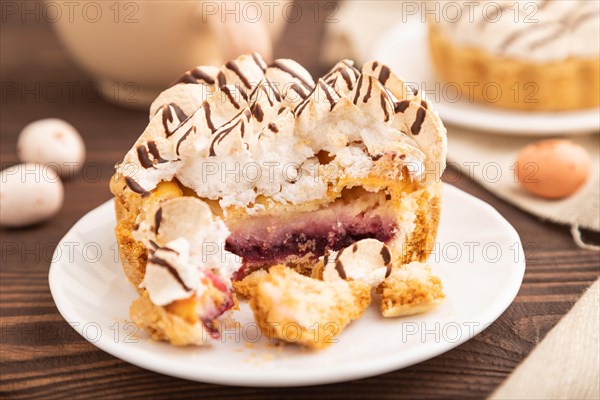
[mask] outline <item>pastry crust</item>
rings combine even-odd
[[[378,289],[381,295],[380,311],[384,317],[393,317],[408,316],[425,312],[437,307],[445,298],[443,291],[441,280],[436,276],[431,273],[430,267],[425,263],[414,262],[394,269],[389,277],[387,277]]]
[[[175,314],[168,312],[166,308],[155,305],[151,302],[145,291],[140,297],[131,304],[130,309],[130,316],[133,322],[150,334],[153,340],[160,341],[162,340],[167,341],[176,346],[199,345],[207,344],[209,340],[206,330],[201,323],[197,321],[193,323]]]
[[[476,48],[458,45],[449,40],[434,23],[429,22],[429,45],[435,69],[444,81],[457,84],[461,87],[463,99],[469,99],[470,93],[475,100],[499,107],[527,111],[564,111],[591,108],[600,106],[600,58],[570,58],[563,61],[542,63],[496,56]],[[483,89],[490,86],[488,93]]]
[[[241,280],[233,281],[233,287],[236,293],[244,297],[251,298],[258,284],[268,276],[268,272],[263,269],[252,272]]]
[[[310,348],[322,349],[335,342],[335,338],[351,321],[360,317],[370,302],[370,285],[358,282],[347,282],[342,280],[335,282],[324,282],[304,276],[284,266],[274,266],[269,270],[269,274],[257,284],[250,302],[256,320],[263,333],[271,339],[300,344]]]

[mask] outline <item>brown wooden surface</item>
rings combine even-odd
[[[79,128],[87,144],[88,156],[87,178],[81,175],[66,184],[66,203],[58,216],[42,226],[19,230],[1,230],[0,307],[0,398],[128,398],[132,397],[165,398],[169,396],[180,398],[313,398],[325,396],[329,398],[421,398],[484,397],[494,390],[569,309],[582,293],[598,276],[600,261],[597,253],[581,250],[574,245],[566,228],[542,222],[495,197],[463,176],[453,184],[491,204],[515,226],[527,248],[527,270],[522,287],[514,303],[493,325],[472,340],[445,354],[412,367],[375,377],[352,382],[305,388],[268,389],[228,387],[190,382],[150,372],[128,364],[97,349],[75,333],[59,314],[49,292],[47,277],[51,257],[55,244],[82,215],[110,198],[108,183],[114,163],[120,159],[147,123],[147,113],[120,108],[104,101],[84,101],[80,90],[75,90],[74,100],[63,94],[55,103],[29,97],[5,96],[5,85],[13,83],[30,85],[69,82],[89,82],[90,78],[80,71],[60,46],[49,24],[41,22],[23,24],[13,19],[1,25],[1,68],[2,92],[0,135],[2,168],[17,162],[15,154],[15,144],[18,133],[27,122],[44,117],[62,117]],[[311,22],[288,26],[276,55],[293,57],[309,66],[313,73],[320,72],[316,60],[322,27]]]

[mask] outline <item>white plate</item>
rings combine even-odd
[[[360,320],[353,322],[338,338],[339,342],[322,351],[308,351],[295,346],[275,347],[262,338],[255,344],[257,329],[246,303],[233,315],[246,329],[226,332],[225,339],[203,347],[177,348],[167,344],[151,342],[143,331],[131,336],[136,327],[127,323],[129,304],[138,296],[126,279],[116,256],[116,246],[113,228],[115,223],[112,200],[85,215],[64,237],[57,248],[49,274],[50,289],[60,313],[84,337],[102,350],[140,367],[181,378],[212,383],[249,386],[291,386],[329,383],[373,376],[412,365],[444,353],[471,338],[492,323],[512,302],[520,286],[525,268],[521,243],[515,229],[489,205],[451,186],[445,185],[437,249],[430,259],[434,272],[441,276],[448,300],[436,310],[419,316],[395,319],[383,319],[380,315],[376,304],[372,304]]]
[[[444,122],[472,129],[504,134],[527,135],[571,135],[600,131],[600,108],[573,112],[523,112],[506,110],[469,101],[467,92],[462,96],[450,85],[445,84],[436,78],[430,58],[427,37],[426,25],[418,21],[411,21],[397,25],[384,35],[374,48],[372,59],[376,59],[387,64],[397,73],[418,86],[432,103]],[[449,101],[459,97],[458,101]]]

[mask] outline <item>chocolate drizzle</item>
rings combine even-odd
[[[331,94],[328,89],[326,84],[321,80],[319,80],[318,85],[321,86],[321,87],[325,93],[327,101],[330,103],[330,111],[333,110],[334,107],[336,103],[336,101]]]
[[[274,86],[273,85],[271,81],[267,80],[265,80],[266,84],[268,85],[272,92],[275,98],[279,103],[282,99],[281,95],[278,89]]]
[[[356,105],[358,101],[358,99],[360,95],[360,90],[362,86],[363,79],[363,75],[361,75],[358,81],[355,96],[353,100],[353,103]]]
[[[154,221],[155,219],[154,230],[155,234],[159,235],[158,234],[158,233],[162,219],[162,207],[159,207],[157,211],[155,212],[155,216]]]
[[[335,264],[335,268],[341,278],[345,280],[347,277],[342,263],[338,260],[336,260]]]
[[[240,79],[246,88],[250,89],[253,87],[252,86],[248,80],[248,79],[243,73],[235,61],[228,61],[225,65],[226,68],[234,72]]]
[[[171,131],[169,127],[169,123],[173,123],[176,115],[178,122],[177,127],[183,121],[187,119],[187,115],[183,111],[176,103],[170,103],[162,107],[163,111],[162,118],[163,127],[167,137],[171,136],[175,130]],[[173,110],[176,113],[173,116]]]
[[[363,103],[367,103],[369,98],[371,97],[372,85],[373,80],[369,77],[369,81],[368,85],[367,92],[364,97],[363,99]]]
[[[382,248],[380,253],[384,262],[384,265],[388,266],[391,262],[391,254],[387,246],[384,245]]]
[[[390,70],[388,66],[383,65],[381,68],[381,70],[378,78],[379,82],[383,85],[386,83],[390,76],[391,71]]]
[[[279,131],[279,130],[276,124],[274,123],[269,123],[268,126],[269,130],[270,130],[275,133],[278,133]]]
[[[213,133],[216,129],[211,119],[211,109],[210,104],[206,101],[202,103],[202,107],[204,111],[207,124],[209,128]]]
[[[226,86],[222,86],[221,89],[225,94],[231,103],[236,109],[240,109],[240,105],[235,99],[230,89]]]
[[[340,73],[342,77],[346,83],[348,89],[351,90],[353,89],[353,82],[350,76],[346,70],[344,69],[340,69]]]
[[[161,163],[165,163],[169,161],[164,159],[161,156],[158,148],[155,141],[149,141],[147,144],[149,150],[156,162]]]
[[[130,177],[125,177],[125,182],[129,189],[136,193],[140,194],[144,197],[146,197],[150,193],[147,191],[133,179]]]
[[[264,117],[264,113],[259,103],[254,103],[251,109],[252,114],[258,122],[262,122]]]
[[[215,132],[215,136],[213,140],[210,145],[209,152],[209,157],[213,157],[216,156],[214,147],[222,141],[238,124],[242,123],[242,119],[238,119],[235,123],[233,123],[228,127],[225,125],[221,128]]]
[[[148,152],[145,146],[143,145],[139,145],[136,149],[138,158],[142,167],[148,169],[154,167],[153,163],[149,157]]]
[[[215,82],[214,78],[201,69],[201,67],[198,67],[186,72],[179,78],[170,85],[171,87],[181,83],[186,84],[206,84],[211,85]]]
[[[285,63],[280,60],[275,60],[270,66],[281,70],[285,72],[300,81],[304,87],[311,91],[312,88],[312,83],[303,77],[296,71],[286,65],[285,64]]]
[[[598,15],[598,10],[594,11],[592,11],[581,14],[572,20],[569,26],[571,30],[574,30],[587,21],[595,19]]]
[[[192,126],[178,141],[176,147],[176,153],[178,157],[180,155],[180,151],[179,151],[181,143],[186,140],[186,139],[193,130],[194,134],[196,131],[196,126]]]
[[[418,135],[420,132],[424,121],[426,116],[426,112],[427,112],[425,108],[420,107],[417,112],[416,118],[412,126],[411,127],[411,133],[414,135]]]
[[[394,105],[394,112],[397,113],[404,113],[406,110],[410,105],[410,101],[408,100],[401,100],[403,101],[396,102]]]
[[[264,73],[268,67],[264,60],[259,53],[253,52],[252,55],[253,60],[259,67]]]
[[[169,272],[186,291],[192,291],[193,289],[188,287],[183,280],[176,269],[168,262],[160,257],[155,256],[150,259],[150,263],[159,266],[166,268]]]
[[[381,92],[380,99],[380,105],[384,112],[384,121],[387,122],[389,121],[390,117],[387,107],[386,94],[385,92]]]

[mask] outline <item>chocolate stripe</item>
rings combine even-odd
[[[301,76],[298,72],[287,66],[281,61],[280,60],[276,60],[272,63],[271,67],[274,67],[283,71],[287,73],[293,77],[299,80],[308,90],[312,89],[312,83]]]
[[[330,111],[333,110],[334,107],[336,103],[335,99],[333,97],[329,91],[326,85],[320,79],[319,84],[325,93],[326,97],[326,98],[330,104]]]
[[[414,135],[418,135],[420,132],[424,121],[426,116],[426,109],[420,107],[417,112],[416,118],[412,126],[411,127],[411,133]]]
[[[253,115],[258,122],[262,122],[264,117],[264,113],[259,103],[254,103],[251,109]]]
[[[179,150],[180,146],[182,143],[192,131],[196,132],[196,128],[197,127],[193,126],[178,140],[176,147],[176,153],[178,157],[180,153]]]
[[[230,89],[226,86],[222,86],[221,89],[226,95],[227,96],[229,100],[236,109],[239,109],[240,107],[239,103],[236,101],[232,94]]]
[[[192,291],[192,289],[188,287],[182,279],[177,270],[169,263],[165,260],[161,258],[155,256],[150,259],[150,263],[166,268],[169,272],[178,282],[186,291]]]
[[[199,67],[193,69],[186,72],[179,78],[170,85],[171,87],[176,85],[180,83],[187,84],[196,84],[205,83],[211,85],[215,82],[214,78],[209,75]]]
[[[150,159],[146,148],[144,145],[139,145],[136,149],[138,158],[142,167],[146,169],[151,168],[153,167],[153,163]]]
[[[382,65],[380,73],[378,78],[379,82],[383,85],[385,85],[386,81],[389,79],[391,71],[390,70],[387,66],[383,65]]]
[[[202,107],[205,113],[205,116],[209,129],[214,132],[216,128],[215,127],[211,119],[211,110],[210,105],[207,101],[203,101]]]
[[[169,123],[173,123],[175,116],[178,118],[178,122],[177,126],[181,125],[181,122],[187,119],[187,115],[183,111],[177,104],[173,103],[169,103],[168,105],[164,105],[162,109],[163,109],[162,120],[163,126],[167,137],[171,136],[175,130],[171,131],[169,127]],[[173,116],[173,110],[176,113]]]
[[[365,95],[365,97],[363,99],[363,103],[367,103],[367,102],[371,96],[372,86],[373,81],[370,76],[369,79],[368,77],[369,81],[367,92]]]
[[[149,141],[147,145],[150,152],[158,163],[165,163],[169,161],[164,159],[160,156],[160,153],[155,141]]]
[[[336,260],[335,264],[335,268],[341,278],[345,280],[347,277],[342,263],[338,260]]]
[[[133,179],[129,177],[126,177],[125,180],[126,184],[129,188],[131,190],[136,193],[146,196],[150,193],[147,191]]]
[[[265,81],[271,90],[274,95],[275,98],[279,103],[282,99],[281,94],[277,88],[273,86],[272,82],[268,80],[265,80]]]
[[[396,102],[394,105],[394,112],[396,113],[400,113],[398,112],[404,113],[406,110],[410,105],[410,101],[408,100],[403,100],[399,102]]]
[[[348,89],[351,90],[353,89],[353,82],[350,76],[346,70],[346,69],[341,68],[343,69],[340,69],[340,73],[342,77],[346,83]]]
[[[385,115],[385,117],[384,121],[387,122],[388,122],[390,117],[387,108],[385,92],[381,92],[380,99],[380,103]]]
[[[382,248],[380,253],[384,262],[384,265],[389,265],[391,262],[391,254],[388,247],[384,245]]]
[[[243,82],[244,86],[250,89],[252,87],[248,79],[241,70],[235,61],[228,61],[225,65],[225,67],[234,72],[240,79]]]
[[[238,121],[230,127],[226,128],[219,132],[215,133],[215,137],[211,143],[209,150],[209,156],[216,156],[216,154],[214,150],[214,146],[222,141],[238,124],[242,122],[242,120],[238,118]]]
[[[358,101],[359,95],[360,97],[360,92],[362,85],[363,80],[363,76],[361,75],[359,79],[357,84],[355,96],[353,100],[353,103],[356,105]]]
[[[587,12],[580,15],[571,22],[570,25],[571,30],[577,29],[579,26],[586,22],[590,20],[594,20],[598,15],[598,11],[590,11],[592,12]]]
[[[262,57],[259,53],[253,52],[252,55],[253,60],[262,71],[265,72],[268,66]]]
[[[158,233],[162,219],[162,207],[159,207],[157,211],[155,212],[155,216],[154,220],[155,220],[154,230],[155,234],[159,235],[158,234]]]

